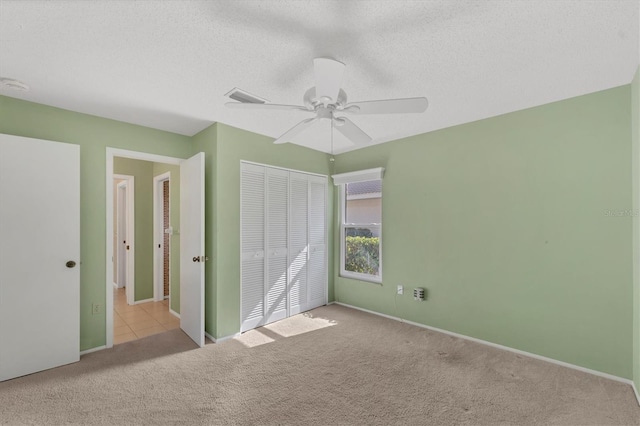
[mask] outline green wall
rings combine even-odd
[[[210,259],[205,265],[205,331],[216,338],[216,330],[217,326],[216,315],[216,307],[218,300],[216,295],[217,289],[216,275],[218,262],[217,252],[215,242],[217,238],[217,226],[215,210],[217,204],[216,199],[217,139],[217,133],[218,125],[217,123],[196,134],[193,138],[193,153],[204,152],[205,156],[205,253]]]
[[[0,95],[0,133],[70,143],[80,145],[81,167],[81,314],[80,322],[81,351],[103,345],[106,341],[105,328],[106,318],[104,309],[98,314],[92,316],[91,307],[93,302],[105,307],[106,280],[106,146],[182,158],[189,157],[192,149],[189,137],[93,116],[24,101]]]
[[[273,138],[260,135],[218,123],[214,126],[195,136],[195,151],[202,151],[206,153],[207,161],[207,238],[207,250],[214,253],[215,261],[207,265],[207,304],[206,331],[216,337],[223,337],[239,332],[240,326],[240,161],[245,160],[275,166],[327,175],[330,173],[329,155],[292,144],[274,145]],[[333,188],[329,186],[328,212],[332,211]],[[329,300],[333,300],[333,284],[330,278],[329,289]],[[330,214],[328,228],[333,226]],[[211,175],[215,176],[212,184]],[[330,239],[330,247],[334,242]]]
[[[338,301],[626,378],[632,377],[632,273],[631,216],[623,213],[631,208],[631,87],[625,86],[347,153],[336,157],[336,173],[382,166],[386,168],[383,186],[383,285],[335,277],[335,297]],[[429,296],[425,302],[413,301],[413,287],[426,287]],[[397,284],[406,286],[404,296],[395,296]],[[337,262],[338,240],[334,251]]]
[[[133,248],[134,253],[135,285],[134,301],[139,301],[153,298],[153,162],[144,161],[125,158],[115,157],[113,170],[114,174],[134,176],[134,207],[135,213],[134,222],[135,236]]]
[[[632,106],[631,104],[632,124],[631,128],[632,134],[632,189],[633,213],[632,217],[633,227],[632,241],[633,247],[633,358],[633,380],[637,389],[640,390],[640,68],[636,70],[631,86]]]
[[[153,176],[155,177],[168,172],[170,173],[170,225],[175,232],[170,237],[170,281],[171,309],[177,313],[180,313],[180,215],[180,166],[161,163],[153,163]]]

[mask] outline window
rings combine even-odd
[[[333,175],[334,183],[340,185],[341,232],[340,263],[340,276],[379,283],[382,281],[382,229],[382,173],[384,169],[374,169],[358,172],[347,173],[342,175]]]

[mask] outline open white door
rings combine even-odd
[[[205,153],[199,153],[194,156],[182,162],[180,168],[180,270],[180,315],[181,329],[199,345],[203,347],[205,342],[204,329],[204,263],[206,259],[204,251],[204,175]]]
[[[117,184],[117,222],[116,220],[117,237],[116,241],[117,247],[117,287],[122,288],[126,287],[127,281],[127,255],[126,246],[128,237],[127,236],[127,192],[128,190],[126,181]]]
[[[0,134],[0,381],[79,361],[80,219],[79,146],[75,145]]]

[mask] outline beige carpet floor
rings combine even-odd
[[[339,424],[492,425],[506,424],[529,425],[640,425],[640,411],[630,386],[591,375],[332,304],[247,333],[234,340],[198,348],[178,329],[83,356],[79,363],[0,383],[0,424],[103,424],[108,425],[141,424],[302,424],[335,425]]]

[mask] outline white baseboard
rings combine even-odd
[[[362,311],[412,325],[474,342],[521,355],[566,367],[601,377],[620,382],[633,386],[633,381],[628,379],[591,369],[568,363],[532,353],[509,347],[487,341],[426,325],[369,310],[340,302],[335,302],[335,304]],[[634,391],[640,403],[637,391],[634,386]]]
[[[169,307],[169,312],[173,315],[178,318],[180,318],[180,314],[179,314],[170,308]]]
[[[209,334],[210,333],[205,332],[205,336],[207,337],[215,343],[221,343],[227,340],[229,340],[241,335],[241,333],[236,333],[232,335],[216,338]]]
[[[103,350],[107,348],[106,345],[102,345],[104,346],[101,346],[85,350],[80,352],[80,356],[85,355],[90,353],[99,351]]]
[[[149,298],[147,299],[136,301],[134,301],[134,305],[139,304],[151,302],[155,301],[154,300],[153,298]]]
[[[640,393],[638,391],[637,387],[636,387],[634,382],[633,381],[631,385],[632,387],[634,392],[638,403],[640,406]]]

